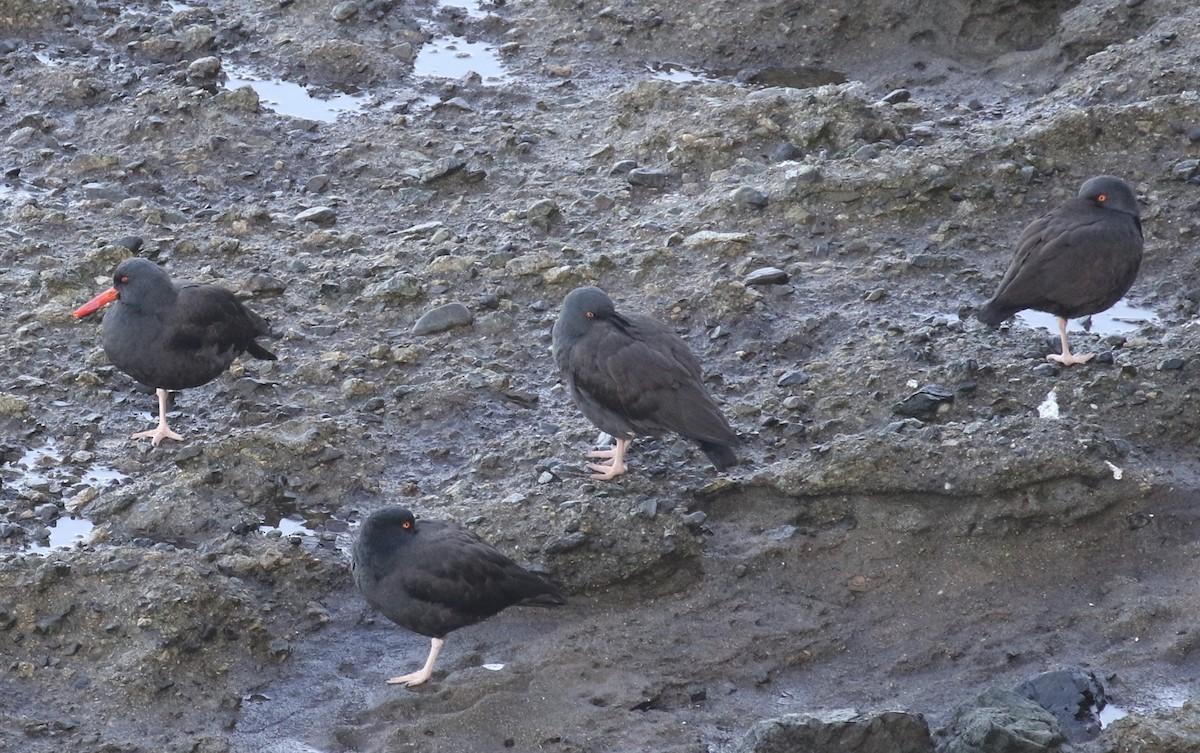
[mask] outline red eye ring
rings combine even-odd
[[[1098,202],[1102,203],[1106,202],[1108,198],[1106,194],[1100,194],[1097,198]]]
[[[401,524],[403,529],[408,530],[412,528],[413,526],[413,522],[411,521],[405,521]]]
[[[590,319],[595,317],[595,313],[591,311],[587,311],[586,313],[585,311],[585,316]]]

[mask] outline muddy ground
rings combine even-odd
[[[1086,751],[1144,750],[1145,725],[1172,715],[1200,690],[1196,427],[1200,115],[1200,10],[1189,0],[763,3],[612,4],[523,0],[472,8],[378,1],[0,3],[0,316],[5,377],[0,392],[0,746],[31,751],[732,751],[755,722],[784,714],[847,708],[913,710],[939,730],[957,703],[1059,666],[1081,665],[1103,678],[1119,717]],[[580,459],[597,435],[564,395],[549,357],[550,328],[563,295],[585,282],[605,287],[622,307],[667,319],[702,358],[712,388],[744,440],[742,465],[723,478],[678,437],[636,443],[630,475],[610,484],[587,480]],[[420,663],[428,644],[367,609],[349,579],[345,548],[361,515],[389,503],[459,522],[568,583],[572,603],[558,610],[516,610],[451,636],[432,682],[412,691],[382,683]],[[1063,371],[1044,362],[1057,338],[1029,322],[992,332],[969,317],[999,281],[1020,227],[1101,172],[1125,176],[1141,196],[1147,258],[1128,300],[1139,320],[1072,327],[1075,346],[1101,352],[1095,363]],[[278,362],[243,361],[215,383],[177,395],[176,427],[187,441],[154,448],[126,437],[151,425],[154,401],[104,359],[97,322],[69,318],[134,247],[181,278],[225,284],[276,325]],[[247,88],[229,88],[231,73],[304,85],[313,96],[356,95],[357,110],[328,120],[319,102],[297,118]],[[419,316],[450,301],[468,306],[472,325],[414,336]],[[954,394],[940,409],[906,417],[895,406],[930,383]],[[454,59],[466,50],[485,76],[430,77]],[[759,285],[752,272],[778,267],[788,282]]]

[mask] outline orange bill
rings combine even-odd
[[[99,310],[117,298],[118,292],[114,287],[98,295],[73,312],[72,316],[76,318],[81,318]]]

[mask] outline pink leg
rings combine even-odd
[[[610,458],[608,463],[587,464],[589,469],[597,473],[590,477],[595,480],[607,481],[627,472],[627,467],[624,461],[624,455],[632,440],[617,438],[615,447],[610,450],[596,450],[589,452],[586,456],[590,458]]]
[[[407,687],[412,687],[424,683],[431,677],[434,665],[444,644],[444,639],[434,637],[431,641],[431,649],[424,666],[418,671],[401,676],[395,677],[387,680],[387,684],[403,684]]]
[[[1062,355],[1054,354],[1047,355],[1047,360],[1068,366],[1087,363],[1094,358],[1095,353],[1089,353],[1081,355],[1072,355],[1069,348],[1067,329],[1068,323],[1065,318],[1059,317],[1058,320],[1060,332]]]
[[[137,439],[151,437],[153,446],[158,446],[164,438],[182,442],[183,437],[170,429],[167,419],[167,411],[169,396],[167,390],[157,388],[156,392],[159,403],[159,422],[156,429],[133,434],[130,438]]]

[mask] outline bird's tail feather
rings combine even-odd
[[[726,445],[703,441],[697,441],[700,448],[719,471],[724,471],[738,463],[738,459],[732,448]]]

